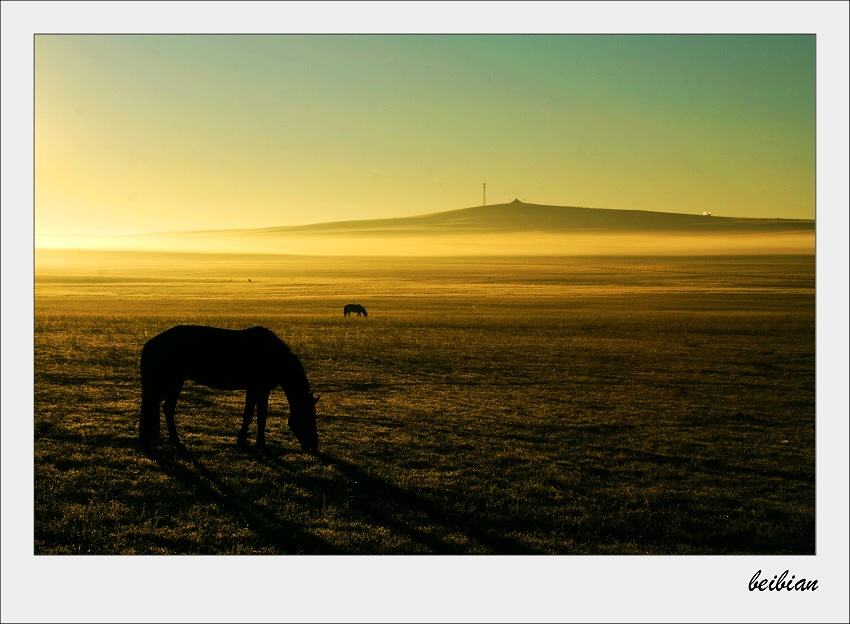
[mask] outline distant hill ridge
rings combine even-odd
[[[811,254],[815,247],[815,221],[800,219],[738,218],[706,215],[532,204],[515,200],[508,203],[478,206],[406,217],[354,220],[265,228],[176,231],[131,235],[118,235],[86,243],[92,248],[231,253],[345,256],[350,255],[387,256],[438,256],[503,255],[526,256],[555,255],[682,255]]]
[[[697,215],[693,214],[532,204],[515,200],[509,203],[472,207],[407,217],[326,222],[307,225],[264,228],[242,231],[243,233],[270,234],[298,233],[331,234],[377,234],[408,235],[446,233],[575,232],[693,232],[738,232],[742,233],[765,232],[814,231],[814,220],[746,218]]]

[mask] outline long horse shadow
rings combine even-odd
[[[343,503],[358,520],[383,529],[407,544],[397,554],[459,555],[474,552],[503,555],[545,554],[502,534],[498,526],[482,524],[482,520],[474,511],[466,512],[448,508],[446,504],[398,486],[371,474],[350,461],[322,452],[315,454],[316,460],[339,471],[334,478],[310,475],[279,458],[289,450],[263,449],[253,446],[242,448],[252,459],[285,476],[288,481],[311,493],[314,499]],[[270,547],[279,555],[310,554],[380,554],[362,549],[335,545],[316,536],[301,524],[283,519],[245,499],[243,495],[227,485],[199,459],[190,453],[176,454],[172,451],[152,451],[148,454],[156,460],[166,474],[180,481],[199,499],[214,505],[224,513],[241,520],[254,532],[261,543]],[[754,536],[745,528],[735,532],[724,532],[722,536],[698,535],[689,539],[692,546],[718,550],[722,552],[751,550]],[[598,528],[583,537],[587,540],[627,540],[635,538],[634,527],[616,525]],[[640,527],[641,539],[662,547],[670,540],[665,523]],[[645,460],[682,463],[684,458],[635,452]],[[809,553],[808,542],[793,545],[794,552]],[[463,538],[452,542],[445,535],[457,536]],[[420,527],[429,527],[437,531],[426,531]],[[582,531],[577,529],[576,537],[582,537]]]
[[[252,448],[248,451],[260,462],[290,475],[303,486],[318,494],[323,494],[329,498],[346,497],[349,508],[397,535],[403,535],[413,542],[422,546],[430,554],[469,554],[469,548],[449,542],[413,526],[414,521],[417,525],[441,526],[450,533],[461,534],[470,542],[479,546],[490,554],[540,554],[529,547],[481,526],[479,517],[472,513],[467,514],[448,510],[435,501],[399,487],[366,472],[353,463],[323,452],[315,453],[316,458],[325,465],[337,467],[344,479],[331,481],[296,474],[270,451]]]
[[[277,554],[341,554],[338,549],[293,523],[282,521],[278,518],[270,519],[254,505],[246,501],[232,488],[225,484],[188,451],[175,454],[158,450],[149,450],[145,453],[157,462],[166,474],[178,480],[193,491],[199,499],[213,504],[224,512],[241,519],[264,542],[274,548]]]
[[[286,474],[287,480],[313,493],[316,499],[343,501],[354,514],[420,547],[424,554],[469,554],[471,550],[493,554],[540,554],[540,552],[500,534],[497,528],[481,526],[481,519],[473,512],[466,513],[448,509],[436,501],[397,486],[365,471],[353,463],[323,452],[313,454],[317,461],[337,469],[341,478],[329,479],[305,474],[279,459],[279,451],[249,446],[241,449],[255,460],[278,472]],[[303,526],[272,515],[251,502],[224,482],[190,451],[155,448],[145,452],[160,466],[164,473],[180,481],[200,500],[211,503],[223,512],[240,519],[266,544],[274,549],[276,554],[379,554],[340,548],[312,534]],[[441,527],[445,533],[462,536],[470,546],[455,543],[423,530],[421,526]],[[413,551],[408,548],[397,554],[409,554]]]
[[[450,554],[462,554],[464,551],[458,547],[414,527],[382,510],[390,508],[421,511],[422,501],[386,482],[367,475],[352,465],[324,454],[317,454],[317,459],[325,465],[332,465],[339,468],[347,485],[303,476],[294,478],[301,484],[315,493],[334,500],[345,499],[351,509],[362,515],[367,516],[369,520],[389,530],[394,534],[404,535],[409,539],[423,546],[433,553]],[[291,470],[269,452],[249,449],[258,461],[291,475]]]

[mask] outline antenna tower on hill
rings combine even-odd
[[[482,205],[485,206],[486,206],[486,183],[483,183],[483,201]]]

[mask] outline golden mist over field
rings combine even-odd
[[[232,234],[226,237],[181,235],[144,238],[136,237],[48,238],[36,252],[36,268],[40,249],[117,250],[129,251],[184,252],[223,254],[272,254],[328,256],[506,256],[562,255],[567,256],[618,255],[749,255],[772,254],[815,254],[815,233],[802,231],[766,234],[715,234],[708,236],[690,233],[680,234],[562,234],[558,233],[470,234],[438,237],[312,236],[284,236],[271,240],[259,239],[255,236]]]
[[[82,237],[38,236],[36,246],[46,248],[91,249],[254,254],[382,256],[499,256],[554,255],[577,256],[608,255],[705,255],[810,254],[814,252],[814,220],[754,219],[645,211],[600,209],[532,204],[516,199],[509,203],[479,206],[406,217],[336,221],[289,227],[161,232],[148,234]]]

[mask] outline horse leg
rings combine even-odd
[[[261,447],[265,447],[265,432],[267,412],[269,396],[269,391],[261,391],[257,397],[257,425],[258,429],[257,434],[257,446]]]
[[[176,428],[175,419],[175,411],[177,402],[184,382],[181,380],[173,385],[167,390],[163,408],[168,430],[169,438],[172,443],[178,450],[185,451],[186,447],[179,440]]]
[[[247,445],[248,430],[253,417],[254,407],[256,401],[255,394],[252,390],[248,390],[246,394],[246,399],[243,417],[243,423],[237,438],[237,443],[240,445]]]

